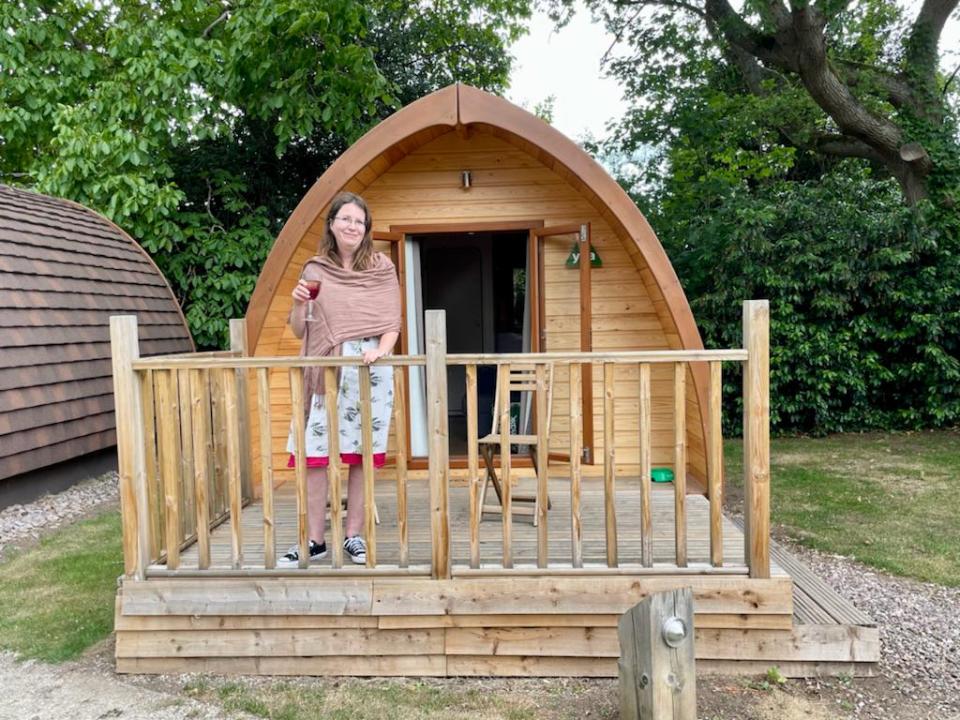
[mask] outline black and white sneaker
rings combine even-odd
[[[284,568],[295,568],[299,566],[299,545],[293,545],[284,556],[278,559],[277,567]],[[310,562],[314,562],[327,556],[327,548],[325,542],[319,544],[312,540],[309,541]]]
[[[366,564],[366,545],[363,538],[359,536],[354,536],[345,539],[343,545],[344,549],[347,553],[351,561],[356,564]]]

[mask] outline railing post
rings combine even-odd
[[[449,480],[449,464],[446,347],[445,310],[428,310],[425,314],[427,403],[428,409],[429,453],[428,466],[429,470],[432,553],[432,576],[436,579],[448,579],[451,573],[450,559],[449,508],[448,494]]]
[[[240,474],[243,499],[249,499],[254,497],[252,472],[250,419],[249,415],[247,369],[239,369],[235,371],[237,383],[238,399],[237,410],[239,418],[239,434],[241,452],[240,463]],[[242,357],[248,357],[247,332],[245,319],[231,319],[229,322],[231,350],[238,353]]]
[[[749,357],[744,365],[743,386],[744,424],[743,428],[745,511],[745,558],[751,578],[770,578],[769,540],[770,530],[769,397],[769,301],[757,300],[743,303],[743,343]]]
[[[141,386],[132,365],[139,357],[137,316],[110,316],[110,328],[120,493],[125,574],[139,580],[144,580],[150,556],[150,530],[148,509],[145,446]]]

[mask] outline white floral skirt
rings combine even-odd
[[[339,445],[341,464],[348,465],[362,464],[362,440],[359,371],[357,366],[341,367],[337,402],[339,422]],[[373,458],[375,467],[381,467],[385,462],[386,451],[394,398],[392,366],[372,365],[371,371],[372,426],[373,434]],[[314,394],[306,426],[306,451],[308,467],[327,467],[329,463],[327,416],[324,397]],[[342,343],[342,356],[360,356],[364,350],[378,348],[380,338],[366,338]],[[291,453],[287,467],[295,467],[295,443],[292,425],[286,450]]]

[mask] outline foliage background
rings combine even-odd
[[[242,317],[265,258],[282,225],[311,184],[349,144],[398,107],[457,79],[495,92],[503,89],[511,62],[505,48],[517,37],[529,12],[527,0],[452,0],[443,3],[382,0],[362,3],[351,0],[241,0],[229,3],[189,0],[156,3],[128,0],[94,3],[70,0],[55,4],[28,0],[0,5],[0,181],[24,185],[46,194],[73,199],[101,212],[129,232],[151,254],[173,286],[199,348],[223,347],[228,339],[228,318]]]
[[[926,100],[931,120],[924,120],[860,91],[875,110],[907,124],[936,160],[927,199],[910,207],[885,167],[865,159],[827,156],[806,140],[834,125],[800,85],[786,76],[769,79],[759,93],[750,88],[729,49],[677,3],[619,3],[593,0],[587,4],[622,40],[607,66],[624,88],[628,107],[605,141],[592,148],[608,161],[656,230],[682,282],[707,347],[739,347],[742,299],[767,297],[771,303],[771,420],[776,431],[821,433],[872,428],[899,429],[956,425],[960,418],[960,152],[955,82],[943,74]],[[902,42],[910,22],[903,9],[886,0],[873,0],[844,7],[825,29],[832,64],[848,62],[890,74],[903,68]],[[739,376],[725,375],[728,432],[739,433]],[[756,10],[768,4],[747,2],[743,12],[758,28],[764,25]],[[570,3],[554,2],[555,11]]]
[[[738,345],[742,299],[769,297],[772,313],[772,417],[775,430],[819,433],[866,428],[910,428],[955,425],[960,419],[960,161],[955,77],[936,76],[920,112],[893,106],[872,90],[905,67],[908,15],[891,0],[834,5],[825,33],[832,62],[878,80],[858,87],[871,111],[888,116],[925,145],[934,162],[926,200],[909,206],[883,164],[819,153],[815,140],[834,125],[794,78],[767,73],[758,92],[726,46],[679,3],[586,1],[587,7],[621,40],[607,66],[624,90],[624,116],[592,151],[606,159],[656,229],[683,283],[707,347]],[[451,0],[447,2],[266,0],[85,3],[24,1],[0,4],[0,180],[79,201],[104,213],[141,242],[171,281],[200,349],[225,346],[228,318],[242,316],[273,239],[306,190],[350,143],[396,108],[457,79],[499,93],[511,69],[507,49],[529,16],[531,0]],[[743,3],[745,17],[762,29],[764,2]],[[730,373],[727,418],[737,418],[738,378]],[[573,0],[540,0],[560,15]]]

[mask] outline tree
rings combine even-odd
[[[520,22],[529,12],[527,0],[488,0],[444,3],[340,0],[238,0],[234,2],[187,0],[165,3],[119,0],[103,3],[24,1],[0,6],[0,179],[78,201],[104,213],[139,240],[171,281],[200,347],[222,346],[227,336],[227,318],[243,316],[260,268],[283,221],[316,178],[356,138],[403,103],[457,79],[496,90],[504,84],[510,63],[504,48],[521,30]]]
[[[887,171],[899,184],[905,201],[912,205],[934,193],[939,202],[960,203],[957,129],[946,100],[947,89],[957,73],[945,78],[939,74],[941,32],[959,0],[925,0],[911,20],[892,0],[871,0],[856,4],[834,0],[746,0],[738,13],[728,0],[586,0],[586,4],[631,51],[610,64],[614,75],[622,79],[630,95],[648,100],[666,82],[690,83],[710,71],[708,63],[720,62],[735,70],[749,92],[759,98],[803,93],[809,105],[806,112],[767,120],[787,144],[828,161],[843,158],[862,158]],[[571,11],[575,0],[551,0],[554,16],[561,19]]]
[[[960,176],[955,110],[948,78],[939,78],[934,120],[913,118],[857,85],[858,96],[877,114],[885,113],[924,138],[934,167],[924,181],[929,197],[907,205],[903,185],[877,157],[845,156],[825,151],[822,137],[839,129],[798,78],[756,59],[735,57],[734,49],[687,6],[633,5],[633,20],[619,4],[595,2],[593,8],[620,22],[621,42],[630,49],[609,60],[609,68],[621,81],[630,105],[607,142],[599,147],[658,233],[681,280],[707,347],[739,345],[739,304],[745,298],[765,297],[771,300],[771,417],[777,431],[825,432],[871,428],[911,428],[950,425],[960,420],[960,217],[953,206]],[[869,2],[841,12],[827,29],[831,67],[885,63],[898,68],[894,48],[908,28],[892,3]],[[735,386],[730,388],[727,419],[738,417]],[[744,5],[750,22],[762,27],[763,20],[750,15],[757,4]],[[747,70],[760,69],[759,86]]]

